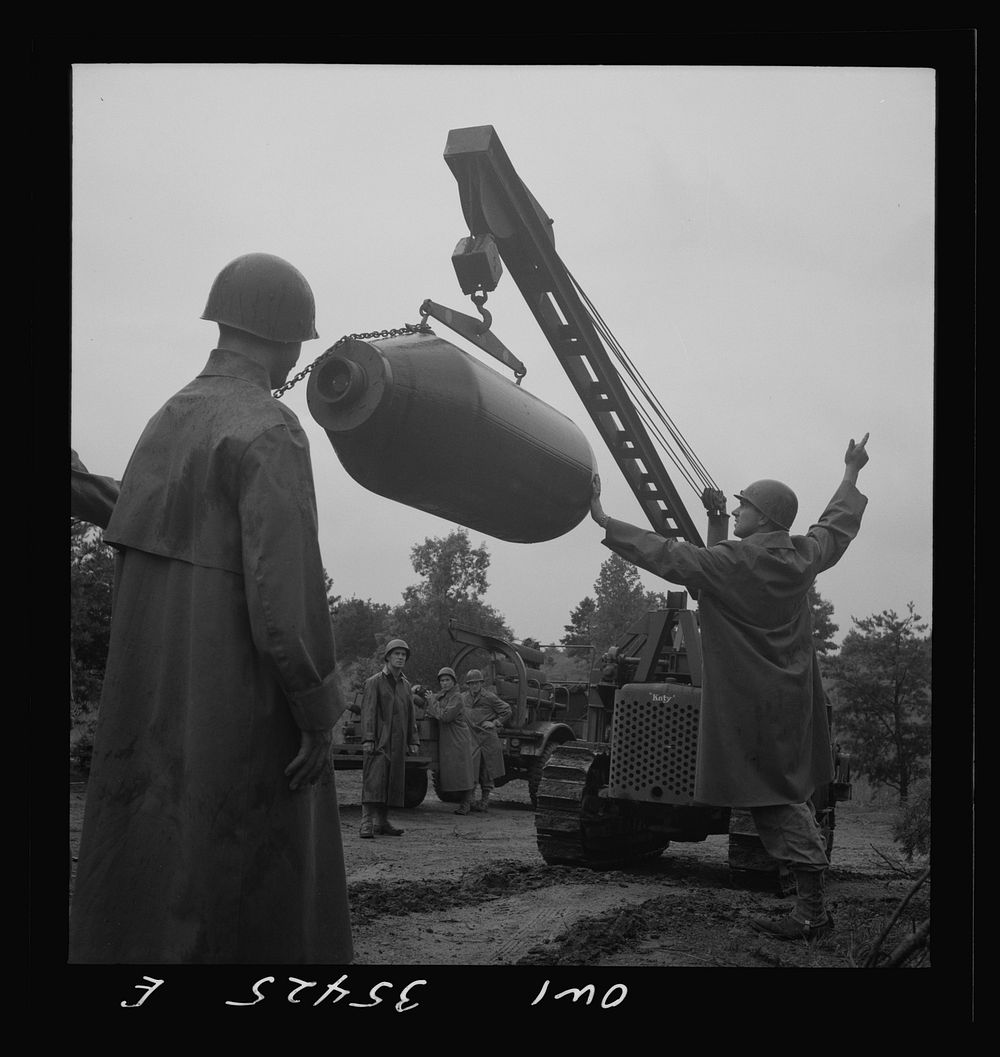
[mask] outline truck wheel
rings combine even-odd
[[[408,768],[405,773],[404,798],[404,807],[413,808],[419,806],[425,798],[427,791],[427,770],[423,768]]]

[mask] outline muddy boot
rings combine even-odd
[[[482,792],[481,799],[477,802],[471,805],[471,810],[478,812],[488,812],[491,789],[483,789]]]
[[[453,812],[458,815],[468,815],[472,809],[471,799],[473,798],[471,792],[464,795],[462,801],[457,809]]]
[[[811,941],[829,933],[834,927],[833,917],[826,911],[824,899],[825,870],[813,870],[793,869],[797,890],[796,906],[786,917],[778,919],[753,918],[751,923],[759,931],[778,939],[804,939]]]

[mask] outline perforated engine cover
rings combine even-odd
[[[612,725],[609,793],[613,798],[664,804],[694,804],[694,796],[701,689],[683,684],[660,683],[656,684],[627,684],[616,692]]]

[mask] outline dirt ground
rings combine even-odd
[[[419,808],[396,810],[392,820],[406,831],[400,838],[359,839],[360,772],[336,773],[357,965],[667,967],[794,967],[839,968],[860,966],[925,864],[904,862],[891,836],[891,812],[852,802],[838,805],[833,862],[826,889],[836,931],[814,944],[767,939],[750,927],[751,916],[785,914],[792,904],[770,887],[735,885],[727,867],[727,837],[714,836],[701,843],[671,844],[660,858],[628,870],[602,872],[546,865],[538,852],[526,783],[516,780],[496,790],[489,813],[458,816],[431,791]],[[880,947],[888,954],[929,917],[929,885],[923,885],[907,906]],[[71,850],[76,856],[85,798],[85,783],[70,780]],[[906,962],[907,967],[930,967],[929,950]]]

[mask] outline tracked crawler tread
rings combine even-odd
[[[606,795],[610,763],[609,748],[605,745],[574,741],[554,749],[542,773],[537,795],[536,834],[539,850],[546,863],[606,868],[624,865],[660,855],[669,842],[663,835],[650,831],[647,824],[628,803],[609,799]]]

